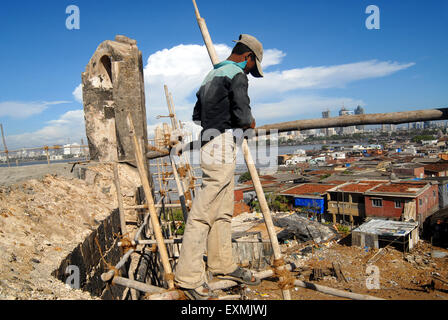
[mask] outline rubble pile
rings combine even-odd
[[[51,275],[52,271],[57,269],[62,260],[98,226],[117,206],[115,186],[111,180],[113,173],[107,164],[95,167],[89,167],[86,173],[87,179],[70,178],[68,174],[63,176],[57,175],[47,175],[42,178],[29,180],[0,188],[0,299],[92,299],[89,293],[72,289]],[[123,195],[126,201],[133,202],[128,196],[135,185],[131,178],[126,179],[124,174],[122,180]],[[71,166],[67,165],[66,170],[70,171]]]
[[[329,225],[325,225],[302,216],[300,216],[297,214],[288,214],[284,215],[278,215],[273,218],[274,224],[279,227],[284,229],[278,234],[278,238],[282,240],[294,239],[295,238],[300,241],[304,242],[312,240],[317,243],[324,242],[338,235],[337,231]]]

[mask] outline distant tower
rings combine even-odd
[[[356,116],[357,115],[361,115],[365,114],[365,112],[364,108],[363,108],[359,105],[358,105],[354,112]],[[360,125],[355,127],[357,128],[355,129],[362,131],[364,131],[365,127],[364,125]]]
[[[330,118],[330,110],[328,109],[322,112],[322,118],[325,119]],[[329,128],[323,128],[322,130],[321,128],[321,133],[322,133],[326,136],[330,135],[329,134]]]
[[[339,134],[351,134],[355,133],[355,126],[351,126],[349,127],[343,127],[339,128]],[[344,106],[340,109],[339,114],[339,116],[344,116],[353,115],[354,113],[354,112],[345,108],[345,106]]]
[[[351,112],[344,107],[346,106],[343,106],[339,112],[339,116],[349,115],[350,113]]]

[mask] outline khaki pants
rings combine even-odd
[[[217,137],[205,145],[201,149],[202,188],[194,200],[185,229],[179,260],[176,268],[175,277],[176,284],[183,288],[192,289],[201,286],[207,279],[203,256],[207,252],[207,268],[214,273],[229,273],[234,271],[237,267],[233,259],[231,237],[231,222],[234,206],[234,174],[236,162],[236,147],[231,133],[227,132]]]

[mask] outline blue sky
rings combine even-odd
[[[197,0],[201,14],[205,18],[213,40],[222,58],[226,57],[239,33],[250,33],[262,41],[266,52],[266,77],[260,80],[250,79],[252,107],[258,125],[274,122],[320,117],[323,110],[329,107],[334,117],[343,104],[351,109],[359,103],[370,113],[424,109],[448,105],[448,86],[446,78],[448,73],[448,0],[389,0],[385,1],[341,0],[282,0],[274,1],[254,0],[242,1],[228,0],[223,7],[222,2]],[[31,1],[1,1],[0,20],[1,45],[0,56],[0,118],[8,137],[9,148],[78,141],[84,134],[81,96],[72,94],[81,82],[81,74],[98,45],[105,40],[113,40],[116,34],[122,34],[137,40],[144,59],[148,123],[150,129],[159,122],[155,117],[159,114],[166,113],[162,85],[167,84],[172,92],[180,118],[186,121],[190,120],[195,93],[211,65],[204,51],[202,40],[196,21],[191,0],[155,1],[150,0],[116,1],[69,1],[53,0]],[[372,3],[380,8],[380,30],[369,30],[365,27],[366,7]],[[69,30],[65,27],[66,7],[73,4],[80,8],[80,30]],[[162,71],[172,68],[180,73],[168,76]],[[193,68],[196,73],[192,75],[184,70]],[[179,64],[169,65],[173,57]]]

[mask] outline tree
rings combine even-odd
[[[250,172],[246,172],[241,175],[240,176],[238,180],[239,183],[243,183],[252,179]]]

